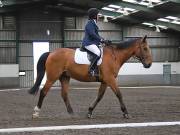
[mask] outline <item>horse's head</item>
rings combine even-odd
[[[139,44],[137,46],[137,48],[134,55],[137,59],[141,61],[141,62],[145,68],[149,68],[152,64],[152,58],[151,51],[147,43],[147,39],[146,41],[147,36],[144,37],[140,39],[135,43]]]

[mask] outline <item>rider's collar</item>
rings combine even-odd
[[[97,20],[95,19],[93,19],[96,25],[97,25]]]

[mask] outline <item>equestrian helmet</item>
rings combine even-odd
[[[97,14],[98,16],[99,10],[96,8],[90,8],[88,11],[88,15],[89,19],[97,19]]]

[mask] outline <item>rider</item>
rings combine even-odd
[[[97,65],[97,61],[99,60],[101,53],[99,47],[97,46],[101,44],[99,43],[104,43],[105,40],[101,37],[100,36],[98,33],[99,28],[98,27],[97,25],[98,17],[99,10],[95,8],[90,8],[88,11],[88,19],[89,19],[86,25],[85,26],[85,36],[84,36],[82,44],[84,48],[93,53],[94,55],[93,60],[90,65],[89,73],[93,76],[95,76],[95,71],[94,71]]]

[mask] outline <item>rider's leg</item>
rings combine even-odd
[[[94,54],[94,56],[93,60],[90,65],[90,71],[89,69],[90,74],[94,76],[95,75],[94,71],[97,65],[97,61],[99,60],[101,53],[100,55],[100,50],[97,46],[93,44],[94,45],[85,46],[85,48]]]
[[[95,54],[94,55],[93,61],[91,61],[90,68],[90,72],[95,70],[95,69],[97,65],[97,63],[100,57]]]

